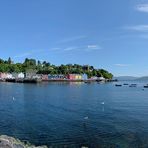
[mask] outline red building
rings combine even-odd
[[[67,77],[67,79],[74,80],[75,79],[75,75],[73,74],[68,74]]]

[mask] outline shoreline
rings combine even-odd
[[[0,138],[0,148],[49,148],[46,146],[35,146],[27,142],[27,144],[26,144],[18,139],[5,135],[1,135]]]
[[[115,82],[118,80],[102,80],[104,81],[98,80],[89,79],[85,80],[77,80],[63,79],[51,79],[47,80],[39,79],[1,79],[0,82],[4,82],[19,83],[35,83],[50,82],[48,83],[53,82],[82,82],[86,83],[99,82],[97,83],[102,82]]]
[[[48,148],[48,146],[44,145],[40,146],[36,146],[28,142],[29,141],[24,142],[20,140],[17,138],[12,137],[10,136],[4,135],[0,135],[0,148]],[[81,148],[87,148],[89,147],[84,146],[81,146]]]

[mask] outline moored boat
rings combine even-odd
[[[116,87],[121,87],[123,85],[119,84],[115,84]]]
[[[130,85],[128,83],[124,83],[123,85]]]
[[[144,88],[148,88],[148,84],[144,86]]]
[[[130,87],[137,87],[137,84],[132,84],[130,85],[128,86]]]

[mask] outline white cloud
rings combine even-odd
[[[86,46],[80,46],[78,47],[74,46],[65,48],[64,51],[73,51],[78,50],[87,51],[91,52],[91,51],[103,49],[98,45],[88,45]]]
[[[52,51],[57,51],[61,49],[62,48],[53,48],[49,49],[49,52],[51,50]]]
[[[14,56],[14,58],[21,58],[26,57],[31,55],[31,53],[27,52],[29,53],[23,53],[19,55]]]
[[[79,48],[77,47],[68,47],[64,49],[64,51],[68,51],[77,50]]]
[[[131,65],[129,64],[115,64],[115,66],[122,67],[127,67]]]
[[[135,31],[144,32],[148,32],[148,25],[137,25],[133,26],[127,26],[123,28],[125,29]]]
[[[89,50],[100,50],[102,48],[98,45],[88,45],[87,48]]]
[[[83,35],[81,36],[79,36],[71,37],[63,39],[57,43],[65,43],[74,41],[86,38],[88,37]]]
[[[141,11],[139,12],[144,12],[148,13],[148,4],[140,4],[136,6],[136,10]]]

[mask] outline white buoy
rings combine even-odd
[[[101,102],[102,105],[106,104],[104,103],[106,102]]]
[[[15,100],[14,96],[13,98],[12,98],[14,102]]]
[[[85,120],[89,119],[87,118],[89,117],[84,117]]]

